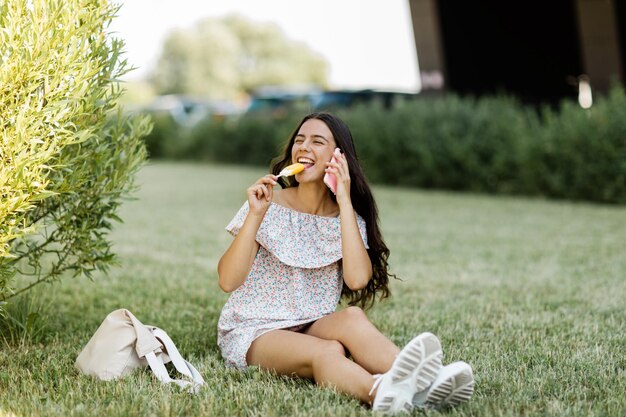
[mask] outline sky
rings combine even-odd
[[[415,50],[408,0],[318,0],[314,1],[286,0],[115,0],[122,7],[109,29],[126,42],[126,58],[137,69],[127,76],[127,80],[137,80],[145,78],[156,63],[165,37],[172,29],[192,27],[199,20],[209,17],[221,17],[235,13],[261,23],[273,22],[279,26],[288,38],[303,42],[327,60],[329,67],[329,83],[331,88],[371,88],[416,91],[420,89],[418,63]]]

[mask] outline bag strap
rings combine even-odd
[[[154,352],[148,352],[145,356],[149,366],[157,378],[159,380],[164,383],[174,383],[182,388],[189,390],[189,392],[196,394],[199,390],[199,385],[194,382],[176,379],[172,379],[169,375],[164,365],[161,357],[156,356]]]
[[[164,345],[165,351],[170,358],[174,366],[179,372],[192,380],[191,381],[172,379],[169,375],[160,356],[156,356],[154,352],[147,353],[145,357],[150,367],[153,371],[156,377],[161,381],[165,383],[175,383],[184,388],[189,388],[193,393],[197,393],[199,389],[205,382],[201,375],[193,365],[182,358],[174,343],[164,330],[154,327],[153,332],[154,336]]]

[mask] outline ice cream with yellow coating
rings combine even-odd
[[[305,169],[304,165],[300,163],[295,163],[286,167],[281,170],[277,177],[286,177],[295,175],[301,172]]]

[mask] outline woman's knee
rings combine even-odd
[[[364,311],[360,307],[354,306],[350,306],[340,311],[343,320],[350,324],[354,325],[358,325],[360,323],[369,322],[368,318]]]
[[[328,366],[332,366],[336,359],[342,358],[346,358],[346,349],[339,341],[333,340],[320,340],[319,346],[316,350],[316,354],[312,357],[312,366],[314,375],[317,374]]]
[[[346,356],[346,350],[342,343],[336,340],[320,340],[319,344],[319,348],[317,349],[317,353],[314,358],[314,361],[335,356]]]

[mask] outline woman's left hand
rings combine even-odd
[[[350,191],[351,181],[347,159],[343,153],[337,148],[335,151],[334,155],[336,162],[332,161],[326,163],[327,167],[325,171],[328,173],[334,174],[337,180],[337,186],[336,193],[337,203],[340,205],[345,202],[350,202]]]

